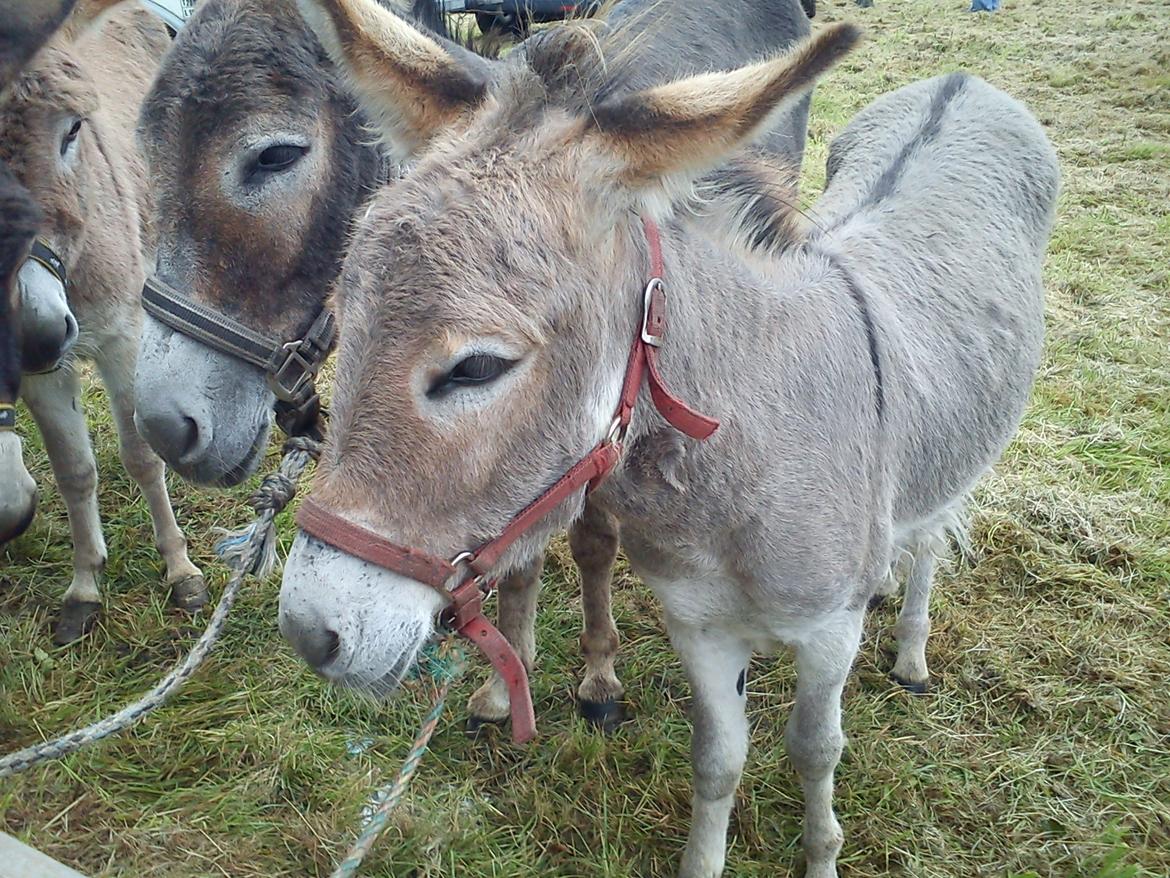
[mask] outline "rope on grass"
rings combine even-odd
[[[257,519],[245,529],[228,535],[216,545],[217,551],[232,568],[233,572],[205,630],[181,664],[173,670],[153,689],[140,699],[98,722],[52,740],[34,745],[0,758],[0,778],[11,776],[42,762],[61,758],[87,745],[126,729],[163,704],[184,685],[210,653],[222,632],[245,575],[267,576],[276,564],[274,518],[295,495],[297,482],[308,464],[319,455],[320,444],[304,436],[288,439],[278,470],[266,477],[249,501],[258,514]]]
[[[431,676],[438,684],[433,703],[395,780],[390,784],[381,788],[373,798],[381,803],[370,817],[344,858],[332,874],[331,878],[354,878],[363,860],[385,828],[391,814],[396,808],[418,768],[443,711],[451,685],[465,670],[465,658],[460,648],[450,645],[449,639],[436,649],[429,649],[424,653]]]

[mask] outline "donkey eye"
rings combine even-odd
[[[486,384],[498,378],[515,365],[515,361],[487,354],[475,354],[465,358],[457,364],[446,374],[437,379],[426,394],[432,398],[441,396],[459,387]]]
[[[60,146],[60,155],[64,158],[73,143],[74,143],[79,135],[82,125],[82,120],[77,118],[63,137]]]
[[[256,170],[271,173],[285,170],[293,165],[303,157],[307,151],[307,147],[290,144],[278,144],[268,147],[261,152],[257,158],[255,166]]]

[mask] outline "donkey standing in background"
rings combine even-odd
[[[41,215],[29,194],[12,175],[6,165],[0,160],[0,489],[0,545],[18,536],[31,524],[36,505],[36,485],[23,466],[20,440],[15,432],[16,408],[22,370],[19,324],[20,306],[17,274],[30,252]],[[73,0],[51,2],[23,0],[3,0],[0,10],[0,98],[19,72],[52,35],[71,11]]]
[[[251,330],[276,339],[302,339],[318,319],[338,272],[351,221],[372,191],[400,173],[397,163],[386,158],[349,88],[289,0],[205,0],[180,33],[143,108],[140,128],[156,193],[159,234],[158,279],[194,305],[219,312]],[[201,484],[234,484],[253,472],[267,443],[275,396],[263,371],[147,316],[136,384],[137,423],[146,439],[179,475]],[[621,32],[640,62],[624,89],[653,85],[697,69],[750,59],[782,49],[808,33],[809,26],[796,0],[744,0],[694,3],[657,0],[625,0],[610,11],[609,26]],[[581,713],[604,725],[620,717],[621,686],[613,667],[619,639],[611,614],[610,579],[618,542],[615,524],[591,506],[569,536],[582,579],[586,670],[578,691]],[[530,669],[535,659],[534,620],[542,557],[537,555],[500,585],[500,628]],[[805,143],[808,101],[799,101],[775,124],[762,145],[798,168]],[[508,717],[507,689],[495,674],[470,700],[471,723]],[[438,38],[469,76],[489,84],[501,66]],[[328,656],[333,641],[327,636],[298,644],[313,664]],[[411,14],[434,30],[443,26],[431,3],[419,2]],[[477,254],[490,262],[505,243],[503,234]],[[795,188],[787,182],[775,196],[795,199]],[[481,174],[501,171],[485,161]]]
[[[580,516],[587,479],[595,502],[617,517],[630,563],[655,592],[693,690],[693,817],[680,875],[709,878],[722,874],[728,820],[747,751],[745,677],[752,652],[794,649],[798,681],[785,744],[804,787],[807,875],[833,877],[843,836],[832,809],[833,776],[842,745],[840,696],[859,643],[864,612],[903,543],[940,526],[1010,440],[1025,406],[1041,351],[1043,320],[1041,267],[1058,189],[1055,156],[1039,125],[1022,106],[979,80],[958,75],[911,86],[864,111],[835,162],[821,227],[775,251],[743,252],[712,222],[669,207],[703,174],[753,137],[857,40],[850,26],[828,27],[790,56],[614,97],[612,83],[625,69],[587,25],[553,27],[529,42],[524,59],[486,90],[431,40],[364,0],[300,0],[303,12],[399,149],[418,151],[414,171],[378,194],[353,236],[334,301],[343,324],[330,432],[285,570],[280,605],[282,627],[294,637],[338,636],[335,650],[316,669],[337,683],[390,692],[410,668],[463,575],[494,575],[529,563],[550,535]],[[969,159],[991,151],[1009,157],[989,172]],[[495,242],[495,264],[469,261]],[[548,514],[517,518],[534,504]]]
[[[133,381],[142,316],[138,295],[154,250],[146,194],[147,178],[133,138],[139,107],[169,41],[162,23],[141,8],[125,9],[105,16],[111,0],[81,0],[60,34],[37,57],[0,104],[0,153],[45,213],[42,236],[61,261],[55,269],[30,258],[20,270],[24,336],[48,335],[75,314],[79,333],[73,353],[94,360],[109,391],[123,464],[145,494],[174,605],[190,611],[204,605],[208,595],[200,572],[188,558],[185,538],[177,526],[165,485],[163,464],[134,428]],[[96,499],[97,472],[81,404],[81,381],[75,356],[56,369],[24,377],[23,396],[39,427],[68,510],[74,545],[74,573],[53,638],[58,644],[70,642],[86,632],[101,611],[98,578],[107,556]]]

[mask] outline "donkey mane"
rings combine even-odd
[[[749,148],[708,174],[696,184],[692,197],[681,208],[694,216],[706,216],[714,210],[722,212],[728,223],[714,225],[733,245],[766,256],[777,256],[798,246],[806,240],[811,224],[806,222],[798,201],[798,169],[777,158]]]

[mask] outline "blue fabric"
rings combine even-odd
[[[973,12],[986,11],[997,11],[1000,7],[1000,0],[972,0],[972,4],[969,11]]]

